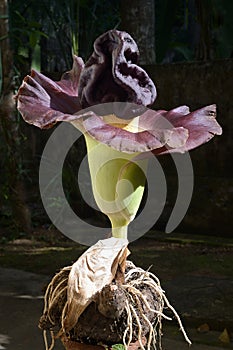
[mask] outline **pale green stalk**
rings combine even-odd
[[[140,205],[143,195],[146,179],[145,175],[147,164],[147,160],[132,161],[139,154],[129,154],[118,151],[110,147],[95,140],[87,134],[85,134],[85,138],[87,146],[88,159],[94,197],[98,206],[102,212],[108,216],[111,222],[112,228],[112,236],[119,238],[127,238],[127,231],[129,223],[134,219]]]

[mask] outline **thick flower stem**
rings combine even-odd
[[[94,197],[97,204],[101,211],[108,216],[111,222],[112,230],[112,236],[116,238],[122,238],[127,239],[127,232],[129,223],[133,220],[137,212],[141,202],[144,190],[146,179],[145,175],[148,161],[147,159],[135,160],[135,154],[125,153],[116,150],[95,140],[87,133],[85,133],[85,138],[87,146],[88,160]]]
[[[120,238],[127,239],[128,225],[120,227],[112,227],[112,236],[116,238]]]

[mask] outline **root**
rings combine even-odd
[[[120,323],[126,325],[122,331],[121,340],[127,350],[130,344],[136,340],[138,341],[139,345],[142,350],[149,350],[152,348],[162,350],[161,340],[162,336],[162,319],[173,320],[163,313],[164,307],[170,310],[178,322],[180,329],[186,341],[190,344],[192,344],[185,331],[179,316],[176,311],[169,302],[165,294],[160,285],[158,278],[152,273],[134,265],[131,261],[126,262],[125,282],[120,286],[124,292],[125,298],[125,306]],[[68,278],[71,267],[65,267],[53,278],[47,288],[44,298],[44,311],[39,323],[39,327],[44,330],[45,350],[53,350],[56,338],[60,338],[66,335],[66,331],[64,326],[64,322],[67,312],[67,290]],[[51,344],[48,346],[48,331],[50,332]],[[74,333],[74,341],[80,341],[77,337],[78,333]],[[119,322],[116,319],[115,323]]]
[[[68,282],[68,278],[71,267],[64,267],[60,272],[55,275],[47,287],[46,292],[44,298],[44,307],[43,314],[40,320],[39,325],[40,328],[43,329],[43,335],[45,347],[45,350],[53,350],[55,343],[55,339],[59,337],[60,331],[55,337],[54,331],[50,329],[57,324],[57,317],[55,317],[56,313],[54,313],[54,309],[58,308],[59,311],[58,302],[59,300],[66,299],[66,294]],[[48,344],[48,328],[50,334],[51,342],[50,347]],[[62,313],[62,320],[64,317],[64,311],[66,310],[66,306],[67,302],[63,308]],[[63,332],[65,327],[62,327]]]
[[[126,273],[125,279],[126,283],[123,286],[127,292],[132,302],[126,309],[127,314],[129,319],[135,318],[138,326],[138,340],[142,350],[146,350],[145,349],[142,343],[142,337],[141,332],[142,326],[140,322],[140,318],[144,319],[149,326],[149,332],[147,342],[147,349],[149,350],[152,345],[156,350],[156,342],[158,345],[158,349],[162,349],[161,345],[162,325],[162,318],[166,319],[171,320],[171,318],[163,314],[164,305],[173,313],[180,327],[180,329],[186,341],[187,341],[190,346],[191,342],[186,333],[183,326],[180,318],[176,311],[169,302],[165,295],[165,293],[162,289],[159,281],[157,277],[152,273],[135,266],[132,262],[127,262],[127,264],[130,269],[128,273]],[[152,309],[149,304],[142,292],[144,285],[150,288],[154,295],[156,295],[159,300],[158,304],[159,308],[158,310]],[[154,327],[151,322],[146,316],[142,306],[143,304],[147,310],[156,314],[157,318],[157,321]],[[129,324],[124,336],[124,340],[127,336],[127,332],[130,328]],[[132,304],[135,304],[136,301],[137,307],[137,312]],[[124,346],[128,346],[130,344],[124,341]]]
[[[127,313],[127,326],[124,332],[123,339],[123,343],[125,347],[126,348],[127,348],[129,344],[130,344],[132,340],[133,334],[132,323],[133,325],[132,319],[132,315],[130,310],[130,306],[128,300],[126,300],[126,304],[125,308]],[[128,342],[126,344],[126,337],[129,332],[128,338]]]
[[[55,342],[54,332],[52,331],[50,331],[51,341],[50,347],[48,344],[47,331],[48,330],[44,330],[43,332],[43,336],[45,345],[45,350],[52,350],[54,348]]]

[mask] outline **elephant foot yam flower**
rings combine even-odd
[[[35,71],[25,78],[17,94],[18,108],[26,122],[42,128],[47,128],[60,121],[70,122],[84,134],[87,146],[89,165],[94,196],[100,210],[108,216],[111,222],[115,237],[127,237],[127,226],[134,219],[142,198],[145,186],[146,160],[151,154],[159,155],[176,152],[183,153],[199,146],[208,141],[215,135],[220,135],[222,131],[216,120],[216,105],[211,105],[192,112],[185,106],[181,106],[169,111],[161,110],[157,111],[145,108],[153,103],[156,97],[156,87],[148,75],[137,63],[139,52],[136,44],[129,34],[115,30],[111,30],[97,38],[94,44],[94,52],[85,64],[80,57],[75,57],[72,70],[64,74],[59,82],[55,82],[41,74]],[[132,184],[131,194],[125,185],[128,180]],[[144,162],[138,161],[144,157]]]
[[[76,126],[96,140],[122,152],[131,153],[152,151],[157,154],[161,154],[169,152],[181,152],[188,151],[208,141],[215,135],[221,135],[221,128],[216,120],[216,105],[211,105],[190,113],[188,106],[182,106],[169,111],[162,110],[158,111],[148,110],[132,120],[123,120],[114,125],[114,121],[90,111],[92,106],[108,102],[128,102],[143,106],[150,106],[156,98],[156,88],[146,72],[136,64],[139,55],[136,43],[127,33],[115,30],[111,30],[95,40],[94,51],[85,65],[81,58],[75,56],[72,70],[64,74],[59,82],[55,82],[38,72],[32,70],[31,75],[25,78],[17,94],[18,108],[26,122],[42,128],[50,127],[55,123],[60,121],[75,122]],[[138,122],[138,130],[128,130],[120,125],[132,124]],[[82,113],[83,109],[89,107],[90,113]]]
[[[74,56],[73,68],[62,76],[61,80],[56,82],[33,70],[24,80],[17,94],[18,109],[26,122],[41,128],[48,128],[61,121],[69,122],[84,133],[87,146],[88,159],[94,197],[101,211],[109,217],[112,227],[112,238],[101,241],[87,250],[71,267],[66,267],[52,279],[45,295],[45,309],[39,325],[45,332],[50,329],[53,341],[55,331],[67,349],[75,348],[80,349],[84,346],[79,344],[110,345],[121,343],[128,348],[136,346],[144,349],[156,344],[160,349],[161,325],[161,318],[169,318],[163,314],[164,304],[173,312],[186,339],[190,343],[177,314],[166,298],[158,280],[154,275],[135,266],[126,260],[127,254],[127,229],[137,212],[145,189],[147,161],[151,154],[158,155],[177,152],[184,153],[201,145],[223,131],[216,120],[216,105],[210,105],[191,112],[187,106],[181,106],[171,110],[153,110],[145,107],[152,105],[156,97],[156,87],[146,72],[138,64],[139,53],[136,43],[128,33],[115,30],[111,30],[96,39],[93,53],[85,65],[81,58]],[[52,349],[54,343],[49,347],[45,336],[46,349]],[[158,324],[158,333],[153,329]]]

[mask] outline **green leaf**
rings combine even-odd
[[[185,60],[189,61],[193,59],[193,54],[192,50],[191,50],[186,46],[183,44],[179,44],[175,45],[171,45],[175,50],[183,55]]]
[[[30,46],[33,50],[34,48],[38,42],[40,37],[40,34],[36,31],[31,31],[30,33],[29,40]]]
[[[41,23],[34,21],[29,21],[28,24],[29,28],[35,28],[40,29],[41,27]]]
[[[0,41],[4,40],[4,39],[8,38],[8,35],[3,35],[5,36],[0,37]]]
[[[41,56],[41,52],[40,45],[37,43],[34,48],[32,55],[32,59],[31,68],[36,69],[34,70],[40,71],[41,65],[40,67],[41,63],[41,59],[40,61]]]
[[[25,19],[17,9],[16,11],[13,12],[18,16],[21,21],[25,23],[26,22]]]
[[[122,344],[115,344],[110,347],[114,350],[126,350],[124,345]]]

